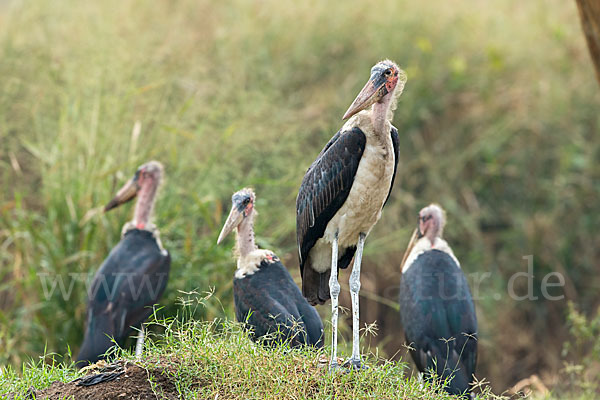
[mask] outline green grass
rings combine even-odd
[[[109,360],[129,360],[149,371],[149,380],[153,383],[152,374],[158,371],[173,383],[180,398],[191,399],[270,399],[274,398],[287,399],[453,399],[442,389],[447,383],[442,381],[427,382],[411,371],[409,364],[403,359],[392,361],[381,357],[375,348],[364,356],[364,364],[369,367],[355,372],[344,368],[332,374],[327,370],[330,348],[318,349],[311,348],[293,349],[284,344],[279,346],[264,346],[251,340],[241,324],[227,320],[198,321],[192,318],[198,310],[220,302],[209,293],[202,297],[193,291],[181,297],[178,318],[158,319],[156,311],[146,326],[156,328],[146,337],[143,359],[137,362],[133,353],[126,349],[114,348],[109,351]],[[38,360],[31,360],[19,371],[9,366],[0,369],[0,394],[15,394],[15,400],[25,399],[30,389],[43,390],[55,381],[68,382],[92,372],[76,370],[70,355],[46,354]],[[475,387],[476,399],[504,400],[526,398],[537,400],[569,399],[576,400],[590,400],[596,397],[594,388],[570,392],[559,391],[546,394],[534,393],[528,396],[493,393],[488,383],[481,379]],[[574,329],[586,329],[581,316],[575,312],[572,317],[580,320],[574,324]],[[160,387],[155,387],[157,398],[161,398]],[[124,378],[121,385],[129,386],[128,380]]]
[[[369,68],[378,60],[391,57],[407,71],[409,78],[393,122],[400,130],[401,164],[396,186],[381,220],[367,240],[363,271],[363,323],[378,322],[379,334],[364,341],[384,358],[403,353],[396,303],[400,261],[419,208],[434,200],[445,207],[450,218],[445,234],[467,273],[492,273],[480,286],[477,302],[480,331],[479,376],[489,379],[497,393],[534,373],[559,386],[565,361],[581,363],[560,354],[564,343],[572,339],[567,324],[567,301],[512,301],[505,289],[512,273],[525,270],[523,256],[534,255],[534,291],[539,297],[541,278],[553,270],[565,275],[564,293],[585,314],[591,314],[600,302],[597,270],[600,182],[599,93],[573,4],[560,0],[478,2],[382,0],[375,5],[361,1],[249,2],[238,0],[217,3],[207,0],[78,2],[70,0],[26,2],[0,2],[0,363],[19,370],[23,362],[43,354],[77,352],[85,326],[85,283],[77,280],[68,299],[56,291],[46,297],[40,273],[70,281],[70,274],[93,274],[115,243],[132,207],[125,207],[107,215],[87,213],[106,203],[140,163],[154,158],[164,163],[167,177],[155,211],[163,242],[173,257],[172,273],[159,316],[174,317],[180,291],[213,289],[222,304],[210,304],[193,315],[198,321],[232,318],[232,262],[229,247],[214,244],[233,192],[245,186],[254,186],[258,195],[257,243],[275,251],[298,279],[294,213],[295,196],[304,172],[324,144],[341,126],[341,116],[367,78]],[[131,132],[139,120],[142,132],[137,139]],[[342,337],[348,337],[348,326],[342,321]]]
[[[230,321],[201,321],[189,320],[183,323],[180,319],[153,322],[165,332],[147,339],[143,361],[137,363],[151,371],[162,370],[174,384],[179,395],[186,399],[212,399],[216,398],[239,399],[356,399],[360,398],[387,399],[451,399],[442,389],[444,382],[429,383],[420,381],[406,363],[385,360],[371,353],[365,361],[369,368],[361,371],[342,370],[329,374],[326,361],[330,350],[302,349],[292,349],[285,345],[274,347],[266,347],[251,341],[241,325]],[[80,376],[68,359],[62,362],[33,362],[23,368],[22,375],[9,368],[3,370],[0,379],[0,393],[16,393],[16,399],[23,398],[31,387],[42,390],[56,380],[68,382]],[[112,352],[112,358],[134,360],[133,355],[125,350],[118,349]],[[493,396],[485,386],[480,398]],[[127,379],[123,379],[122,385],[127,385]],[[187,313],[193,306],[185,309]],[[204,305],[209,303],[202,299]]]

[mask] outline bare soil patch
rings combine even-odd
[[[148,370],[128,362],[121,362],[124,372],[113,380],[105,381],[89,386],[78,385],[79,380],[66,383],[55,381],[46,389],[30,392],[30,399],[69,399],[84,400],[88,399],[101,400],[123,400],[130,399],[141,400],[150,399],[154,400],[159,399],[179,399],[176,387],[165,369]]]

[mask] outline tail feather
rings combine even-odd
[[[100,360],[105,352],[114,345],[109,336],[100,332],[88,332],[86,334],[76,361],[77,367],[82,367],[89,364],[92,364]]]
[[[330,270],[320,273],[313,269],[309,262],[305,262],[304,266],[302,280],[302,293],[303,295],[311,305],[323,304],[330,298],[329,285]]]
[[[326,272],[322,273],[319,274],[320,281],[319,282],[319,287],[318,294],[319,300],[322,302],[319,304],[322,304],[329,299],[330,299],[329,280],[330,280],[331,270],[327,270]]]
[[[323,304],[332,297],[330,296],[329,283],[331,270],[329,269],[321,273],[313,269],[309,259],[305,261],[303,265],[302,282],[302,293],[303,295],[311,305]],[[338,270],[347,268],[351,261],[357,248],[353,246],[345,249],[338,261]]]
[[[338,263],[338,267],[341,269],[346,269],[349,265],[352,260],[356,250],[356,246],[352,246],[345,249],[343,254],[342,255],[339,259]]]
[[[76,361],[76,365],[80,368],[89,364],[92,364],[104,358],[103,356],[109,349],[115,345],[115,341],[121,347],[128,336],[115,334],[114,317],[106,312],[88,319],[85,336]]]
[[[471,378],[470,372],[466,366],[460,361],[460,355],[453,351],[452,350],[448,356],[444,350],[444,352],[440,351],[437,355],[437,363],[430,362],[429,367],[435,369],[438,376],[443,380],[450,378],[450,381],[448,385],[445,389],[449,394],[456,395],[463,395],[469,396],[471,390],[470,386]]]

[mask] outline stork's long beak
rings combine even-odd
[[[418,227],[414,230],[414,231],[403,257],[400,268],[402,270],[407,259],[412,250],[416,243],[422,236]]]
[[[241,222],[243,218],[243,212],[240,212],[234,204],[226,221],[221,231],[217,241],[217,245],[221,243],[230,232],[238,226]]]
[[[136,197],[139,188],[137,184],[137,175],[130,180],[119,190],[115,196],[104,208],[104,213],[123,204],[131,200]]]
[[[343,117],[344,120],[365,109],[373,104],[381,98],[386,93],[381,93],[381,91],[386,91],[385,86],[386,80],[376,76],[372,76],[355,99]]]

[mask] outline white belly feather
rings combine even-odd
[[[309,255],[311,262],[312,268],[319,272],[323,272],[331,268],[331,244],[338,231],[338,255],[341,256],[346,248],[356,245],[360,233],[368,234],[380,218],[383,205],[388,195],[396,161],[390,134],[391,125],[387,122],[386,127],[387,134],[380,138],[374,135],[370,119],[360,117],[359,121],[349,120],[344,129],[349,129],[358,122],[363,122],[359,126],[366,136],[366,145],[361,159],[349,194],[345,202],[328,223],[323,237],[316,242]],[[353,125],[347,128],[353,121]]]

